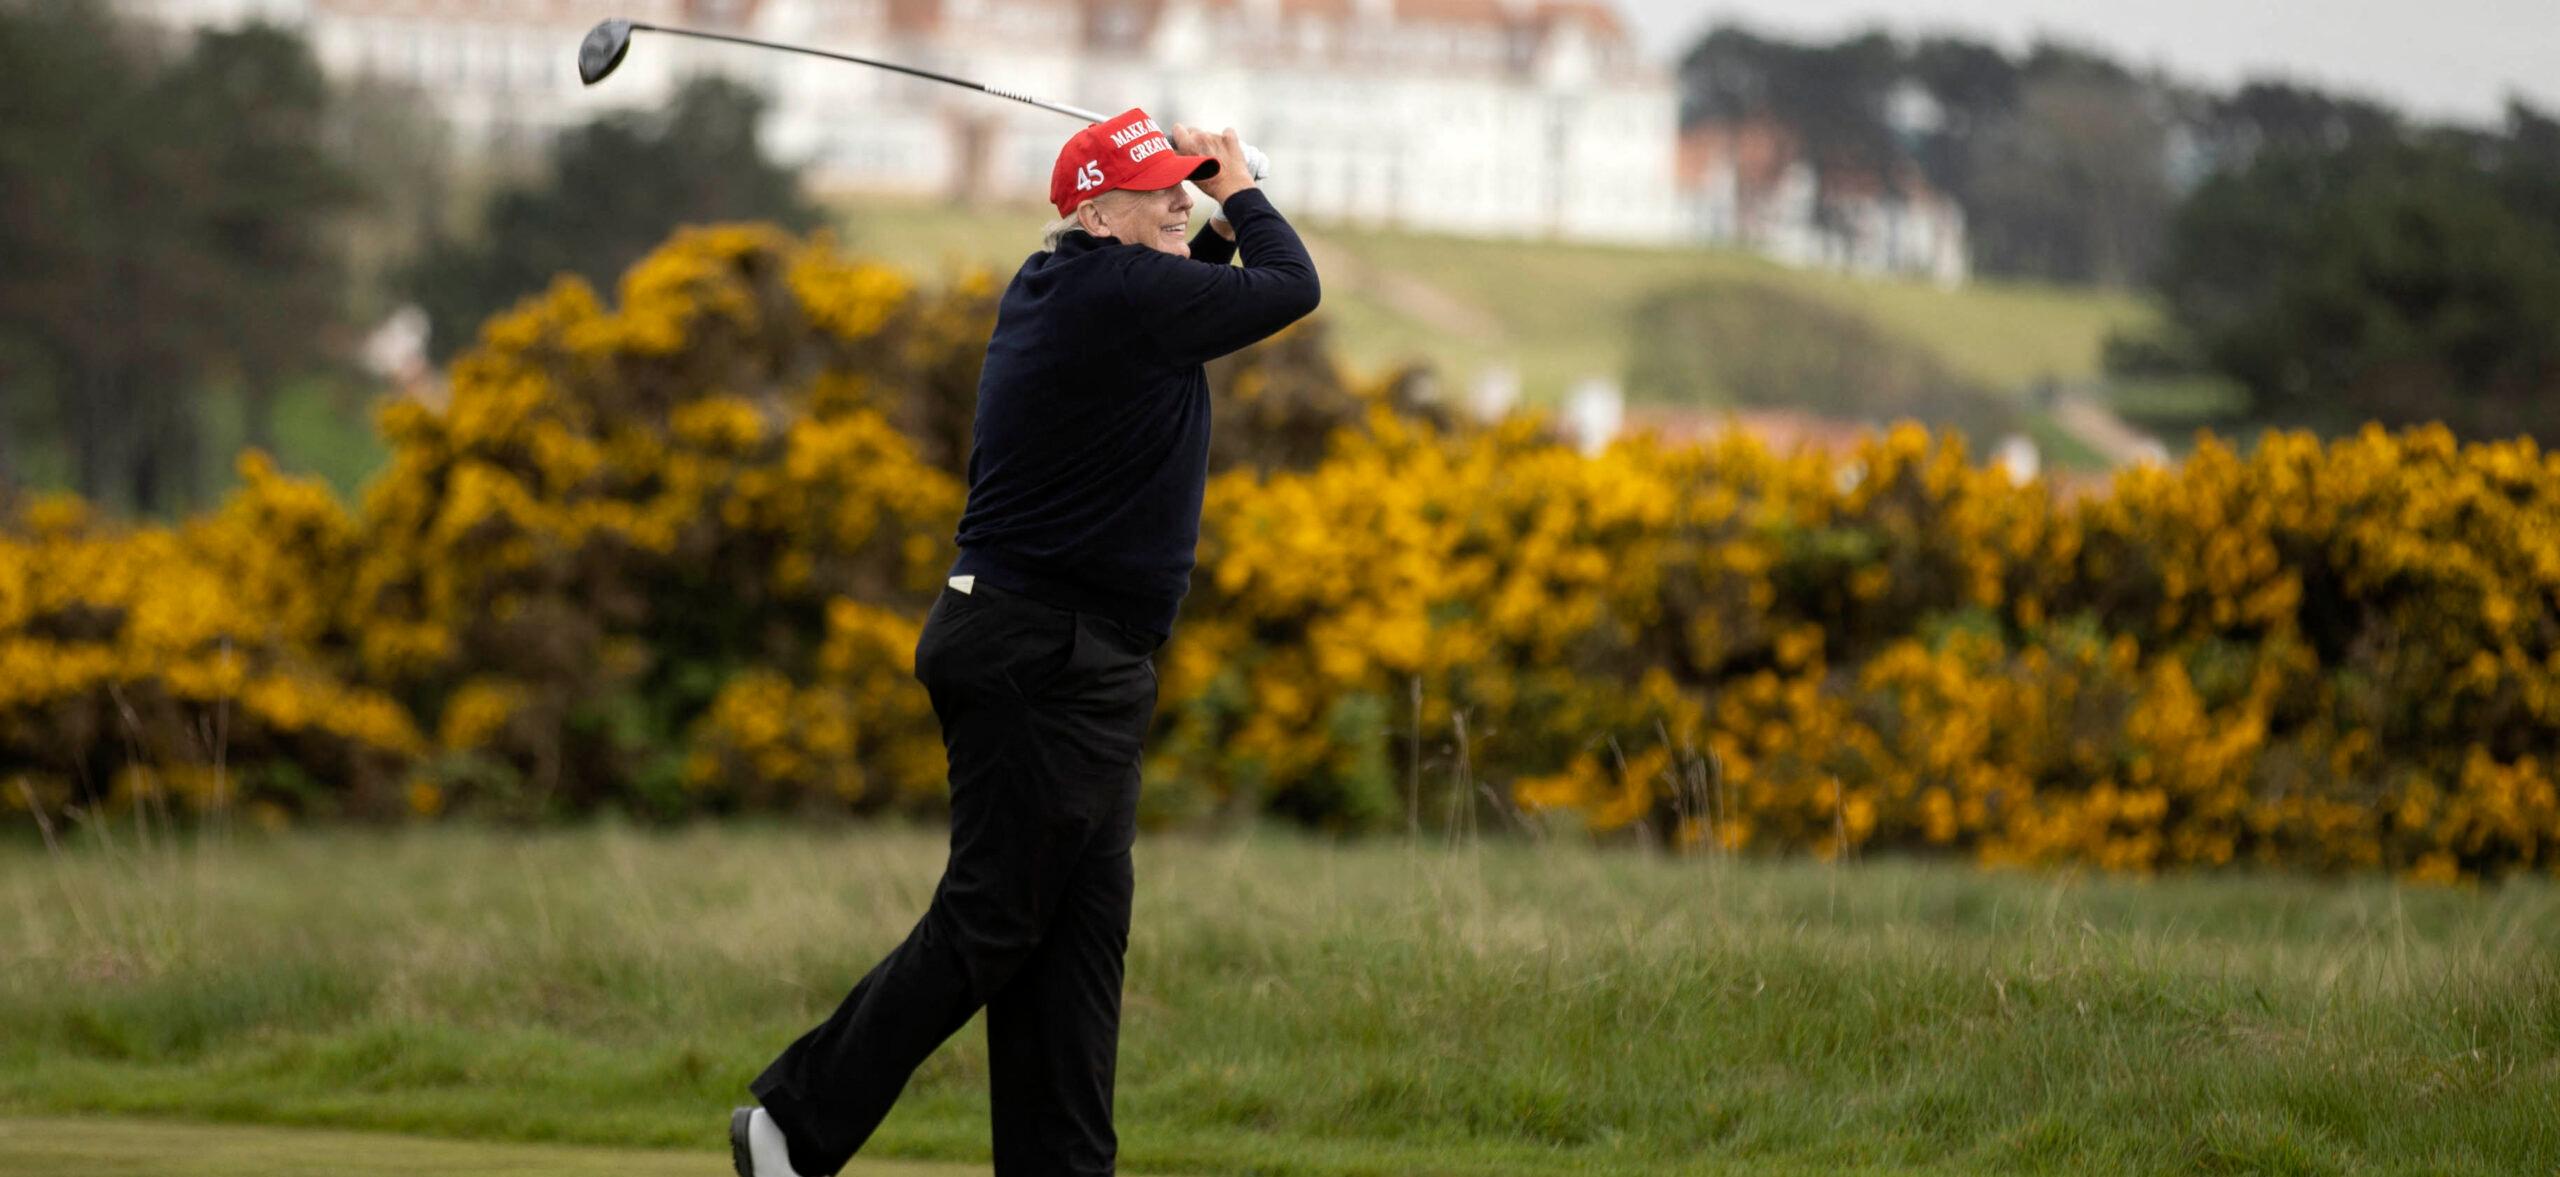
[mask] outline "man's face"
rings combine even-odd
[[[1164,252],[1188,256],[1189,213],[1194,203],[1185,186],[1178,182],[1169,188],[1153,190],[1116,190],[1090,205],[1101,226],[1100,233],[1128,243],[1142,244]]]

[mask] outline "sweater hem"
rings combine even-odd
[[[1084,584],[1040,571],[982,549],[963,548],[949,575],[975,575],[1001,588],[1059,608],[1094,613],[1124,624],[1159,647],[1167,638],[1181,601],[1098,591]]]

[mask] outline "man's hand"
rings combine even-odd
[[[1168,136],[1175,150],[1186,155],[1206,155],[1216,159],[1219,165],[1216,175],[1196,184],[1210,199],[1223,203],[1235,192],[1256,187],[1245,160],[1241,136],[1231,127],[1219,134],[1177,123]]]

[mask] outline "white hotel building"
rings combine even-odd
[[[606,15],[725,31],[885,58],[1109,113],[1140,105],[1161,120],[1236,127],[1273,160],[1266,186],[1285,209],[1314,218],[1482,235],[1658,242],[1696,238],[1675,191],[1676,91],[1603,0],[609,0],[119,0],[125,11],[173,25],[228,24],[258,18],[301,29],[333,76],[367,75],[416,85],[470,146],[520,147],[610,107],[661,103],[686,73],[717,70],[759,84],[774,101],[764,136],[777,154],[806,161],[822,189],[1039,200],[1072,121],[1047,111],[881,70],[640,32],[622,69],[592,90],[577,81],[574,50],[586,30]]]

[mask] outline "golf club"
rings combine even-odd
[[[627,55],[632,32],[643,30],[804,54],[875,67],[942,82],[1025,103],[1092,123],[1107,121],[1108,115],[928,70],[860,56],[721,33],[651,24],[611,17],[598,23],[586,36],[579,47],[578,67],[583,83],[592,86],[613,72]],[[1259,181],[1268,171],[1267,157],[1249,144],[1243,148],[1250,176]]]

